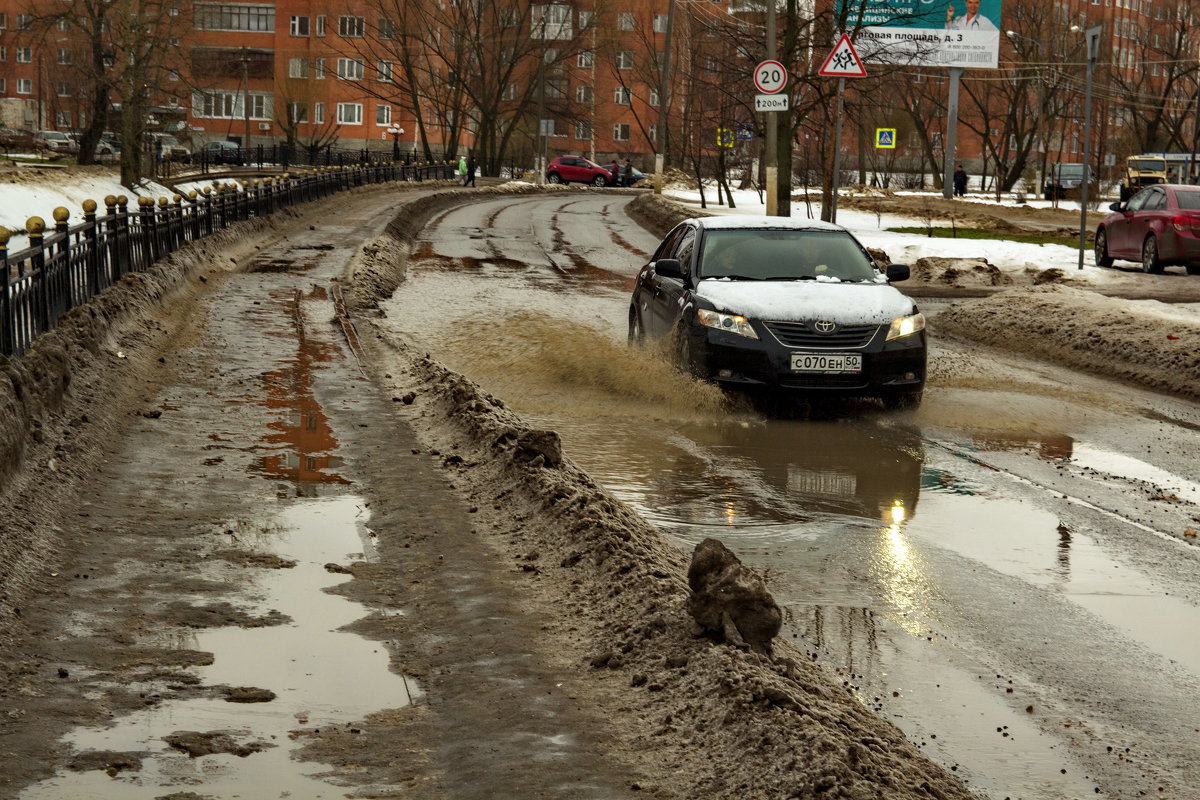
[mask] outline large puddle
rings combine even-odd
[[[245,704],[216,699],[173,701],[122,718],[110,727],[77,729],[63,741],[78,751],[100,750],[142,753],[142,769],[109,775],[99,770],[62,774],[24,790],[21,800],[63,800],[70,797],[103,800],[149,799],[193,787],[205,796],[260,798],[276,797],[331,798],[345,794],[311,775],[322,771],[322,764],[291,762],[292,729],[352,723],[379,709],[407,706],[418,692],[412,682],[388,670],[389,654],[379,643],[337,630],[367,614],[366,607],[322,590],[349,579],[326,571],[325,564],[361,560],[372,547],[363,500],[351,494],[298,501],[260,524],[258,544],[262,551],[297,561],[293,568],[266,571],[256,587],[263,607],[291,617],[289,624],[249,629],[231,627],[205,631],[174,643],[177,647],[212,652],[215,663],[195,670],[204,685],[269,689],[277,696],[269,702]],[[245,757],[224,753],[193,757],[168,745],[164,738],[183,731],[227,731],[238,744],[266,747]]]

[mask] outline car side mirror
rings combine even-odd
[[[654,265],[655,272],[661,276],[683,279],[684,275],[681,263],[678,259],[670,258],[657,260]]]
[[[890,264],[886,266],[885,274],[889,283],[904,281],[910,278],[910,270],[909,266],[900,264]]]
[[[1124,204],[1119,202],[1114,202],[1109,205],[1109,209],[1113,211],[1121,211]]]

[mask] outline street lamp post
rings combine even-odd
[[[1086,242],[1087,222],[1088,192],[1092,172],[1090,144],[1092,106],[1092,89],[1094,68],[1097,57],[1102,26],[1096,25],[1086,30],[1085,35],[1088,54],[1087,61],[1085,91],[1083,155],[1084,166],[1083,177],[1081,184],[1081,198],[1078,269],[1082,271],[1084,264],[1084,254]]]
[[[396,124],[394,122],[386,128],[386,133],[393,137],[393,161],[397,163],[400,159],[399,137],[404,134],[404,129]]]

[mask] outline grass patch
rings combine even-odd
[[[887,228],[889,232],[905,233],[926,236],[932,238],[954,238],[984,240],[999,240],[1041,245],[1052,244],[1078,248],[1078,235],[1064,236],[1049,234],[1025,234],[1003,233],[991,230],[958,227],[936,226],[931,228],[921,227],[897,227]],[[1088,231],[1088,239],[1092,239],[1092,232]]]

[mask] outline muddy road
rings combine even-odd
[[[1200,620],[1194,597],[1200,478],[1194,457],[1200,417],[1196,402],[1084,375],[1063,366],[937,334],[946,300],[932,301],[932,382],[919,412],[896,416],[863,401],[805,406],[770,416],[738,406],[623,343],[629,282],[657,239],[624,213],[634,195],[605,192],[430,193],[369,190],[211,244],[176,267],[184,278],[159,307],[128,310],[76,372],[62,408],[39,416],[19,473],[4,487],[5,533],[23,552],[5,556],[0,752],[0,798],[659,797],[1200,797],[1199,748],[1190,709],[1200,698],[1200,652],[1186,632]],[[787,617],[774,660],[695,637],[685,613],[687,554],[711,535],[763,572]]]
[[[710,397],[691,395],[692,387],[649,386],[643,366],[622,353],[630,280],[658,241],[622,219],[620,200],[591,195],[476,204],[445,213],[423,231],[405,283],[385,306],[388,328],[564,436],[566,450],[590,473],[686,549],[713,535],[770,575],[770,584],[789,611],[788,634],[820,651],[822,662],[853,685],[860,697],[988,797],[1027,797],[1134,796],[1144,788],[1200,786],[1180,747],[1194,727],[1185,697],[1199,699],[1200,649],[1177,633],[1200,623],[1193,587],[1200,561],[1184,532],[1198,527],[1200,479],[1193,456],[1200,416],[1195,405],[937,336],[937,312],[946,301],[921,302],[933,318],[933,377],[925,406],[915,415],[886,415],[864,402],[801,408],[791,420],[712,410]]]

